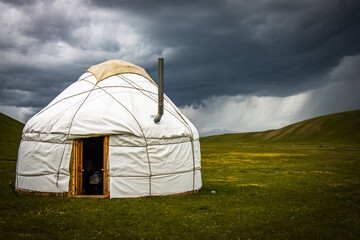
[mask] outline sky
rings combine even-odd
[[[165,58],[165,93],[195,125],[202,134],[213,132],[244,132],[274,129],[309,118],[337,112],[360,109],[360,1],[356,0],[204,0],[183,1],[147,0],[52,0],[0,0],[0,111],[24,123],[72,83],[91,66],[112,59],[122,59],[143,67],[157,81],[157,57]]]

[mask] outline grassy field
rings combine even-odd
[[[16,159],[18,147],[21,139],[22,130],[24,126],[25,125],[1,113],[0,114],[0,160],[12,160]]]
[[[307,120],[276,130],[254,133],[230,134],[201,138],[203,188],[199,193],[185,196],[161,197],[130,199],[91,199],[48,197],[25,195],[15,196],[8,183],[15,180],[16,154],[23,124],[0,114],[0,239],[206,239],[359,239],[360,232],[360,111],[352,111]]]
[[[358,239],[360,232],[360,148],[351,148],[302,145],[291,146],[287,145],[245,146],[234,144],[202,144],[202,165],[203,189],[197,194],[184,196],[131,199],[87,199],[46,197],[23,195],[16,197],[9,186],[9,181],[14,181],[15,173],[15,161],[0,161],[0,235],[2,239],[220,239]]]

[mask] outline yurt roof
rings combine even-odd
[[[98,82],[99,82],[111,76],[124,73],[134,73],[143,76],[148,79],[152,82],[154,83],[154,82],[144,69],[129,62],[121,60],[108,60],[108,61],[95,65],[94,65],[86,71],[91,73],[96,77],[97,81]]]
[[[27,136],[34,135],[34,141],[44,141],[51,138],[51,141],[65,141],[84,137],[121,134],[142,140],[145,136],[148,139],[179,138],[190,136],[194,139],[198,139],[198,132],[189,120],[184,116],[170,99],[164,93],[164,114],[159,125],[153,122],[158,109],[157,92],[157,86],[143,68],[122,60],[110,60],[91,67],[74,82],[64,90],[44,108],[29,120],[23,129]]]

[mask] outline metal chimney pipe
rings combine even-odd
[[[158,113],[154,120],[155,123],[159,123],[162,117],[164,110],[164,99],[163,95],[164,89],[164,59],[162,58],[158,58]]]

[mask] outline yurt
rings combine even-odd
[[[43,195],[91,197],[130,198],[135,197],[184,194],[198,191],[202,187],[199,135],[192,123],[185,117],[165,94],[162,101],[156,84],[143,68],[122,60],[110,60],[91,67],[43,109],[31,118],[24,127],[18,154],[16,173],[16,191]]]

